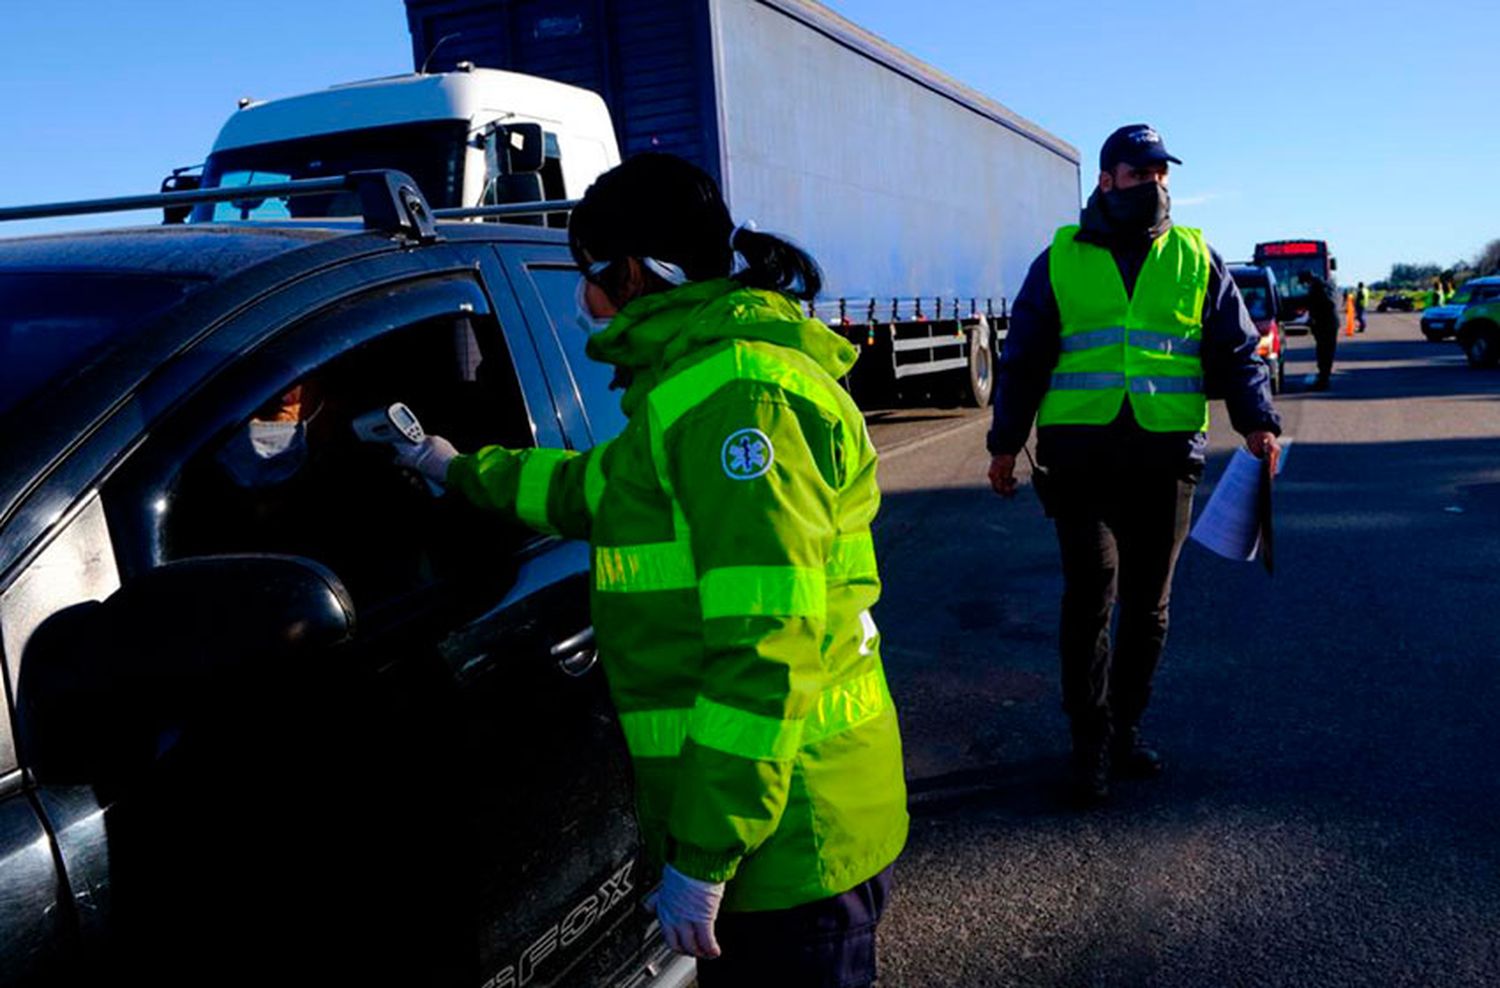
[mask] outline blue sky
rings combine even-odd
[[[1172,2],[1130,5],[1051,0],[831,0],[834,9],[1070,141],[1084,153],[1084,184],[1091,187],[1099,141],[1121,122],[1150,121],[1185,164],[1173,174],[1174,216],[1199,227],[1230,260],[1247,256],[1255,240],[1311,235],[1331,241],[1345,283],[1382,278],[1393,261],[1452,263],[1500,235],[1500,126],[1493,108],[1493,69],[1500,36],[1500,4],[1478,0],[1436,0],[1420,6],[1338,0],[1244,4]],[[0,205],[150,192],[173,166],[198,162],[239,96],[272,97],[412,68],[401,0],[219,0],[211,6],[154,0],[2,0],[7,53],[0,66]],[[6,225],[4,235],[112,221],[89,216],[75,220]]]

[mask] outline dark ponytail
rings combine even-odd
[[[748,287],[778,291],[797,298],[808,300],[815,298],[822,288],[822,273],[817,263],[808,253],[779,237],[740,226],[733,233],[733,247],[745,260],[745,267],[734,275],[735,279]]]
[[[733,276],[748,287],[778,291],[803,299],[811,299],[822,289],[822,275],[816,263],[807,253],[776,236],[734,226],[717,184],[709,174],[683,159],[654,151],[634,156],[598,178],[569,217],[569,246],[581,271],[598,262],[651,258],[679,266],[691,282],[731,276],[736,251],[744,258],[745,267]],[[611,283],[621,272],[607,268],[599,282],[613,295]],[[665,281],[650,275],[656,292],[670,287]]]

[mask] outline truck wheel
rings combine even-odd
[[[994,367],[993,336],[987,320],[982,319],[969,330],[967,379],[963,395],[966,404],[978,408],[988,407],[991,399],[994,385]]]

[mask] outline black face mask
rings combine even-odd
[[[1102,193],[1103,206],[1112,227],[1117,234],[1128,236],[1137,234],[1154,238],[1166,230],[1170,224],[1170,196],[1166,186],[1156,182],[1147,182],[1125,189],[1115,189]]]

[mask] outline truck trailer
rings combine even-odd
[[[602,95],[624,156],[655,149],[686,157],[717,178],[736,219],[789,237],[810,251],[824,269],[826,290],[808,310],[841,331],[864,351],[848,385],[866,406],[901,392],[960,393],[973,405],[990,401],[995,346],[1004,331],[1008,299],[1019,289],[1029,264],[1059,225],[1075,221],[1079,210],[1079,156],[1075,147],[810,0],[405,0],[414,60],[419,71],[455,72],[497,69],[559,82]]]

